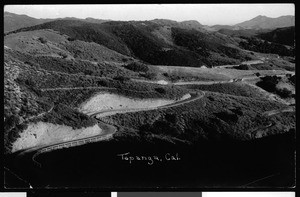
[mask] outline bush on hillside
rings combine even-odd
[[[127,69],[131,70],[135,72],[148,72],[149,70],[148,66],[142,63],[137,62],[133,62],[128,64],[124,67]]]
[[[269,92],[275,92],[276,90],[276,86],[281,78],[276,76],[266,76],[261,78],[261,81],[257,82],[256,85],[264,89]]]
[[[166,92],[167,91],[163,88],[159,87],[154,89],[156,90],[154,91],[156,91],[161,94],[165,94]]]
[[[148,72],[140,74],[140,76],[144,77],[151,80],[156,78],[157,74],[153,72]]]
[[[122,83],[126,81],[129,81],[129,78],[124,76],[117,76],[112,79],[116,80],[122,82]]]
[[[295,85],[296,76],[294,75],[290,77],[289,80],[291,83]]]
[[[70,41],[75,41],[75,38],[71,37],[68,37],[67,40]]]
[[[249,66],[245,64],[241,64],[237,66],[234,66],[235,69],[242,70],[249,70]]]
[[[47,42],[48,41],[44,38],[42,37],[38,37],[40,38],[38,39],[41,43],[46,44]]]
[[[276,91],[278,95],[282,97],[283,98],[288,98],[292,96],[292,92],[286,88],[282,88],[284,89],[277,89],[277,91]]]

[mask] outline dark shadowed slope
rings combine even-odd
[[[293,46],[295,45],[295,26],[291,26],[291,27],[278,28],[274,30],[269,32],[263,33],[258,34],[257,37],[268,41],[277,43],[286,45]]]

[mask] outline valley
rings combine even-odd
[[[148,21],[102,21],[97,23],[84,20],[57,19],[40,22],[32,19],[32,24],[4,32],[4,148],[6,173],[17,174],[34,188],[55,187],[98,187],[109,188],[117,178],[115,188],[135,187],[141,178],[141,173],[147,174],[145,181],[140,183],[142,187],[174,187],[210,187],[215,184],[222,187],[242,186],[267,173],[280,173],[274,182],[264,182],[265,186],[293,186],[293,138],[295,134],[295,59],[294,46],[288,46],[279,39],[273,41],[269,35],[280,34],[287,30],[290,35],[290,28],[278,27],[272,30],[253,30],[253,34],[246,36],[244,31],[230,29],[226,31],[206,28],[194,21],[179,22],[160,19]],[[116,155],[122,151],[145,155],[180,153],[183,161],[176,163],[155,164],[156,168],[141,164],[123,164]],[[226,183],[224,176],[233,176],[232,182]],[[130,186],[124,182],[131,173]],[[110,173],[111,178],[96,178]],[[13,182],[7,181],[8,187],[16,187]],[[152,176],[157,170],[162,173],[156,177]],[[179,171],[177,175],[169,175],[175,171]],[[165,183],[168,176],[172,181]],[[186,175],[194,173],[191,179]],[[106,173],[99,169],[109,169]],[[256,165],[261,160],[262,165]],[[243,27],[248,28],[250,23]]]

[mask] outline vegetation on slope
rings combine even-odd
[[[160,39],[151,33],[161,26],[152,22],[148,22],[142,25],[138,22],[119,22],[115,21],[98,24],[72,20],[58,20],[39,25],[21,29],[10,33],[16,33],[22,31],[30,31],[42,29],[52,29],[61,33],[70,36],[69,41],[76,40],[80,40],[88,42],[94,42],[105,46],[124,55],[136,57],[146,62],[157,65],[166,64],[164,65],[187,66],[198,66],[204,64],[211,66],[214,64],[228,63],[233,61],[242,60],[249,58],[246,54],[242,53],[239,49],[226,46],[225,37],[220,35],[218,36],[207,33],[202,33],[199,31],[192,29],[171,28],[173,38],[178,46],[165,42]],[[210,60],[206,60],[209,54],[214,52],[222,56],[214,61],[215,57],[210,55]]]
[[[231,95],[248,97],[257,99],[261,98],[256,89],[256,88],[250,86],[242,83],[236,82],[234,83],[225,83],[206,85],[185,85],[184,87],[189,89],[206,91],[222,93],[223,94],[227,94]]]
[[[160,98],[179,99],[189,91],[175,86],[165,86],[156,84],[140,83],[128,80],[121,80],[120,77],[126,76],[133,76],[139,73],[124,68],[105,64],[101,67],[88,62],[79,60],[74,62],[51,57],[41,57],[39,58],[13,50],[5,50],[5,76],[4,80],[5,84],[4,104],[5,146],[5,152],[9,153],[12,144],[19,136],[29,122],[38,121],[42,121],[67,125],[76,128],[87,127],[96,123],[95,120],[90,118],[74,109],[95,94],[102,92],[107,92],[114,93],[136,98]],[[92,72],[85,72],[88,67]],[[69,88],[68,90],[60,89],[61,88]],[[146,68],[144,64],[141,68]],[[105,78],[98,76],[108,76]],[[133,73],[132,75],[125,73]]]
[[[261,114],[269,110],[278,109],[286,107],[285,105],[260,99],[255,99],[251,98],[214,93],[207,93],[205,97],[196,101],[175,107],[159,110],[121,114],[117,114],[110,117],[102,118],[106,121],[122,126],[136,129],[137,135],[147,136],[149,140],[155,136],[159,136],[174,140],[178,139],[192,143],[196,143],[204,139],[212,140],[228,140],[232,139],[247,140],[259,137],[288,131],[295,127],[295,115],[289,113],[284,115],[282,114],[268,117]],[[276,125],[269,129],[262,129],[267,126],[271,123]],[[123,135],[121,132],[115,135]]]
[[[277,84],[281,81],[282,81],[282,79],[281,77],[273,76],[264,76],[266,77],[261,77],[261,81],[257,82],[256,85],[264,89],[269,92],[277,94],[283,98],[288,98],[292,96],[292,92],[289,89],[285,88],[278,88]],[[291,76],[290,78],[292,78]]]
[[[259,35],[256,36],[267,41],[290,46],[295,46],[295,26],[291,26],[291,27],[278,28],[274,30],[269,32],[257,34]]]
[[[295,54],[295,49],[293,48],[289,48],[283,45],[274,43],[272,42],[265,41],[254,37],[250,37],[250,38],[243,37],[244,41],[242,41],[239,43],[240,47],[241,47],[247,50],[264,53],[268,53],[277,54],[281,56],[294,56]]]
[[[46,56],[34,56],[17,51],[9,51],[10,55],[15,58],[37,69],[42,69],[48,71],[52,71],[65,73],[72,74],[89,75],[93,76],[106,77],[126,76],[130,77],[135,76],[139,76],[135,73],[121,67],[115,66],[105,62],[93,63],[89,61],[80,60],[69,60],[56,57]]]

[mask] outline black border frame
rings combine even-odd
[[[251,1],[226,0],[220,1],[212,0],[214,1],[205,0],[189,2],[181,1],[176,1],[172,0],[168,1],[164,0],[152,0],[144,1],[130,0],[118,1],[120,2],[110,0],[92,1],[63,1],[53,0],[45,2],[41,2],[25,0],[4,0],[2,3],[2,13],[4,13],[4,6],[8,4],[10,5],[17,4],[15,5],[22,4],[176,4],[182,3],[187,4],[197,4],[202,3],[213,4],[217,3],[226,4],[236,3],[241,4],[247,3],[251,4],[260,3],[264,3],[268,4],[273,3],[293,3],[295,7],[295,15],[296,19],[295,26],[297,23],[297,15],[296,11],[298,7],[296,1],[281,1],[277,0],[269,1]],[[273,189],[265,188],[202,188],[184,189],[180,188],[166,189],[161,188],[153,189],[143,189],[139,188],[133,189],[125,189],[127,188],[120,189],[116,189],[112,191],[108,189],[100,189],[102,188],[94,189],[77,189],[69,188],[66,190],[73,191],[80,191],[103,192],[135,192],[140,191],[147,192],[145,191],[158,192],[162,192],[166,191],[173,192],[207,192],[211,191],[218,192],[229,192],[237,191],[248,192],[259,191],[268,192],[285,191],[296,192],[295,195],[297,195],[297,189],[298,183],[296,179],[296,187],[292,188],[271,188]],[[4,179],[2,179],[3,183],[1,187],[0,192],[14,192],[43,191],[67,191],[63,188],[59,189],[50,188],[52,189],[12,189],[4,188]],[[3,21],[4,23],[3,15],[1,15],[1,27],[4,28]],[[1,145],[1,149],[0,158],[3,158],[3,145]],[[297,176],[299,167],[296,166],[296,178]],[[298,96],[296,99],[296,109],[298,105]],[[296,46],[299,42],[296,35]],[[297,150],[296,152],[296,159],[299,155]],[[297,67],[296,65],[295,73],[297,74]],[[1,53],[2,60],[3,62],[3,53]],[[296,64],[298,63],[298,59],[296,57]],[[298,91],[299,86],[296,86],[297,90]],[[2,78],[4,74],[1,72]],[[3,104],[3,96],[1,100]],[[296,118],[298,114],[296,110]],[[1,166],[3,166],[3,162],[1,162]],[[3,38],[1,42],[4,42]],[[1,140],[1,144],[4,142]],[[3,88],[2,92],[4,92]],[[296,34],[297,36],[297,29]]]

